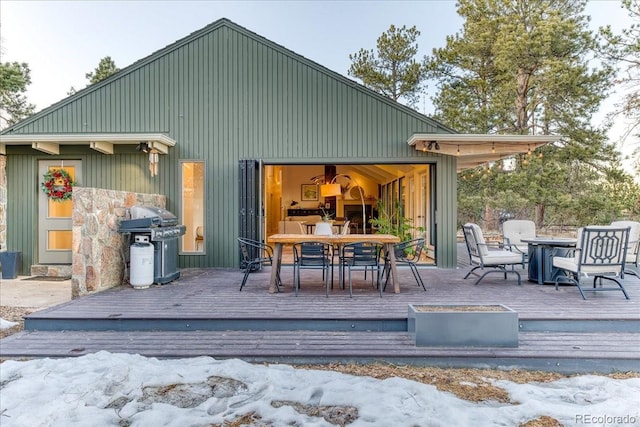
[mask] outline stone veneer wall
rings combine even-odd
[[[72,264],[72,294],[73,298],[115,287],[125,283],[124,271],[126,263],[129,258],[129,239],[117,232],[119,220],[129,219],[129,207],[136,205],[145,205],[166,208],[166,195],[136,193],[93,188],[73,187],[73,210],[72,219],[73,223]]]

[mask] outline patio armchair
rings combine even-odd
[[[393,247],[394,254],[397,264],[405,265],[409,266],[418,285],[420,285],[426,292],[426,288],[417,268],[417,264],[420,260],[425,244],[425,238],[418,238],[395,244]],[[383,291],[387,287],[390,275],[390,265],[389,254],[385,254],[385,265],[383,271],[383,275],[386,274],[386,278]]]
[[[241,268],[244,268],[244,275],[240,290],[240,292],[246,283],[249,274],[253,271],[259,270],[262,266],[266,265],[273,266],[273,248],[268,244],[258,241],[246,238],[239,238],[238,239],[241,255]],[[276,278],[276,286],[279,292],[279,286],[282,284],[279,273]]]
[[[300,271],[304,269],[318,269],[322,270],[325,283],[325,289],[326,297],[328,297],[329,287],[329,276],[333,281],[332,245],[324,242],[308,241],[295,243],[293,246],[294,261],[293,265],[295,294],[297,297],[300,286]]]
[[[623,227],[630,227],[629,241],[627,246],[626,263],[624,273],[634,275],[640,278],[640,222],[632,221],[613,221],[610,226]]]
[[[381,243],[363,242],[356,242],[345,244],[342,248],[340,255],[340,269],[348,269],[349,291],[350,298],[352,298],[352,270],[364,270],[366,280],[366,270],[372,269],[372,286],[373,284],[374,271],[376,279],[376,285],[379,291],[380,297],[382,297],[383,288],[381,282],[382,265],[380,264],[383,245]],[[340,276],[344,277],[344,273]]]
[[[556,291],[560,282],[574,284],[578,289],[583,299],[586,299],[584,291],[621,291],[627,300],[629,297],[621,281],[624,277],[626,253],[629,237],[630,227],[598,226],[588,226],[578,230],[578,237],[574,257],[552,257],[552,263],[553,267],[564,270],[565,274],[557,277],[555,281]],[[581,280],[593,276],[593,288],[584,288]],[[613,281],[617,286],[604,287],[602,284],[603,280]]]
[[[505,249],[523,255],[525,263],[528,261],[528,244],[523,242],[522,239],[531,239],[536,238],[536,227],[534,222],[529,220],[508,220],[503,223],[503,240]]]
[[[487,243],[479,226],[473,223],[469,223],[462,225],[465,242],[468,252],[471,266],[474,266],[467,274],[464,279],[468,278],[472,274],[479,275],[476,270],[490,269],[477,279],[474,285],[478,285],[484,277],[491,273],[503,273],[506,281],[508,273],[514,273],[517,277],[518,285],[521,285],[521,278],[520,273],[513,268],[509,270],[505,267],[510,266],[521,265],[523,268],[525,263],[523,254],[510,251],[500,248],[500,244],[496,241],[495,250],[489,250],[490,246],[495,246]]]

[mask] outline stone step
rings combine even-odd
[[[51,265],[37,264],[31,266],[30,270],[30,274],[33,276],[58,277],[70,277],[72,274],[72,266],[69,264],[59,264]]]

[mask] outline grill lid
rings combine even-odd
[[[166,209],[150,206],[137,205],[130,208],[131,220],[146,218],[152,218],[154,224],[162,226],[170,226],[178,224],[178,218],[172,213]]]

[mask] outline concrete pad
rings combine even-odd
[[[19,276],[15,279],[0,279],[0,305],[4,306],[38,308],[44,308],[60,304],[72,300],[71,285],[71,280],[61,281],[33,281],[21,280],[30,276]]]

